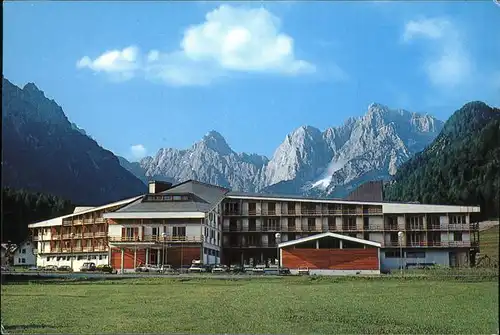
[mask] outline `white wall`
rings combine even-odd
[[[86,262],[93,262],[97,265],[105,265],[109,264],[108,253],[104,253],[80,254],[73,255],[73,263],[71,261],[70,256],[66,254],[64,255],[37,255],[36,264],[39,267],[51,265],[60,266],[69,266],[73,265],[73,271],[79,271],[80,267]],[[77,259],[80,257],[82,259]]]
[[[15,266],[31,266],[36,264],[36,257],[34,253],[34,244],[28,241],[27,242],[23,242],[16,250],[13,255],[13,261]]]

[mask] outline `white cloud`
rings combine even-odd
[[[96,72],[105,72],[109,74],[118,75],[124,79],[129,79],[133,77],[136,71],[140,68],[139,49],[135,46],[131,46],[121,50],[112,50],[104,52],[103,54],[93,60],[86,55],[77,62],[77,68],[88,68]]]
[[[147,151],[143,144],[138,144],[136,145],[132,145],[130,148],[131,155],[132,155],[134,159],[140,159],[146,156]]]
[[[222,5],[216,9],[207,13],[203,23],[188,27],[185,31],[178,50],[163,53],[157,50],[150,50],[144,58],[140,56],[138,48],[131,46],[120,51],[116,50],[108,51],[93,60],[86,56],[77,63],[78,68],[88,68],[96,72],[117,73],[125,74],[125,78],[130,78],[139,71],[149,79],[156,78],[173,85],[203,85],[208,84],[215,79],[228,76],[232,73],[272,73],[286,75],[296,75],[315,72],[317,68],[311,63],[296,57],[293,38],[281,31],[281,21],[265,8],[249,9],[242,7],[238,8],[227,5]],[[141,58],[146,60],[141,64]]]
[[[443,18],[429,18],[425,19],[413,20],[406,23],[402,38],[404,42],[409,43],[417,39],[423,39],[430,42],[429,49],[424,52],[426,59],[423,65],[425,71],[431,83],[436,86],[447,89],[452,89],[466,82],[473,72],[473,65],[458,29],[450,20]]]

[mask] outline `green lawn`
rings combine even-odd
[[[146,279],[114,280],[94,282],[71,282],[16,284],[2,285],[1,315],[4,325],[9,333],[186,333],[211,334],[215,333],[276,334],[328,334],[357,333],[369,334],[382,333],[431,334],[460,333],[492,334],[498,329],[498,281],[470,283],[455,281],[360,279],[347,280],[298,278],[239,280],[185,280],[161,278]]]
[[[499,253],[499,225],[480,232],[480,253],[483,255],[487,255],[494,258],[498,259]]]

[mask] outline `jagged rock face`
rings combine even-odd
[[[146,177],[153,179],[159,179],[156,177],[170,177],[177,181],[181,181],[189,179],[194,179],[205,182],[244,191],[255,191],[260,182],[262,170],[269,160],[266,157],[257,155],[239,154],[234,152],[229,146],[223,137],[214,130],[204,136],[202,140],[196,143],[189,150],[180,150],[167,148],[159,150],[157,154],[153,157],[146,157],[140,161],[140,165],[144,169]]]
[[[53,194],[71,201],[77,205],[97,205],[114,201],[146,192],[146,186],[132,174],[121,166],[117,158],[109,151],[102,148],[75,125],[69,122],[61,107],[48,98],[33,84],[26,84],[22,90],[3,78],[2,97],[2,144],[3,148],[2,185]]]
[[[366,114],[360,118],[350,118],[341,127],[331,127],[322,132],[316,128],[304,125],[287,135],[270,160],[263,156],[235,153],[219,133],[212,131],[188,150],[162,149],[153,157],[147,157],[139,162],[146,178],[163,178],[167,177],[180,181],[192,178],[242,191],[280,192],[321,196],[343,196],[354,186],[366,180],[383,179],[395,173],[398,166],[423,149],[438,135],[444,123],[428,115],[422,115],[402,110],[392,110],[380,104],[371,104]],[[138,175],[137,171],[129,170]]]

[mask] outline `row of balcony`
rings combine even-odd
[[[68,252],[68,253],[75,252],[92,252],[107,251],[109,247],[105,246],[88,246],[84,247],[80,246],[75,246],[73,247],[54,247],[50,249],[51,254],[52,253],[61,252],[65,253]]]
[[[412,242],[404,243],[401,247],[398,242],[381,242],[381,248],[390,247],[418,248],[421,247],[469,247],[474,245],[474,242],[468,241],[446,241],[439,242],[432,241],[428,242]],[[277,248],[277,243],[252,243],[234,242],[232,243],[226,243],[222,246],[228,248]]]
[[[51,236],[52,240],[67,239],[91,238],[98,238],[105,237],[107,236],[107,232],[87,232],[85,233],[62,234],[52,234]],[[38,240],[39,236],[34,236],[33,239],[34,241]]]
[[[322,227],[311,226],[307,227],[298,227],[294,226],[282,227],[267,227],[263,226],[260,230],[255,227],[251,230],[249,226],[246,231],[233,226],[227,227],[223,227],[223,232],[300,232],[324,232],[328,231],[332,232],[355,231],[366,231],[371,232],[382,231],[392,231],[396,232],[401,230],[406,231],[467,231],[476,229],[473,225],[465,224],[467,225],[429,226],[426,229],[424,226],[416,227],[406,227],[406,229],[402,229],[395,225],[377,226],[355,226],[357,225],[344,226],[338,229],[337,226],[329,225],[327,230]]]
[[[201,236],[166,236],[146,235],[142,237],[140,236],[131,237],[123,236],[109,236],[109,241],[112,242],[160,242],[158,243],[167,242],[201,242],[202,240]]]
[[[89,219],[63,219],[62,224],[64,226],[78,225],[97,224],[101,224],[106,223],[106,219],[101,217],[97,217],[99,218]]]
[[[427,241],[415,242],[407,241],[409,242],[403,243],[402,247],[466,247],[474,246],[477,242],[469,241]],[[401,247],[400,243],[397,241],[391,241],[387,242],[382,242],[382,247]]]
[[[225,216],[282,216],[280,215],[289,216],[304,216],[327,215],[379,215],[383,213],[381,208],[375,208],[371,209],[324,209],[320,210],[308,209],[294,210],[296,209],[287,210],[283,209],[279,210],[267,210],[263,209],[259,210],[252,210],[244,211],[240,210],[234,211],[230,211],[226,210],[223,214]]]

